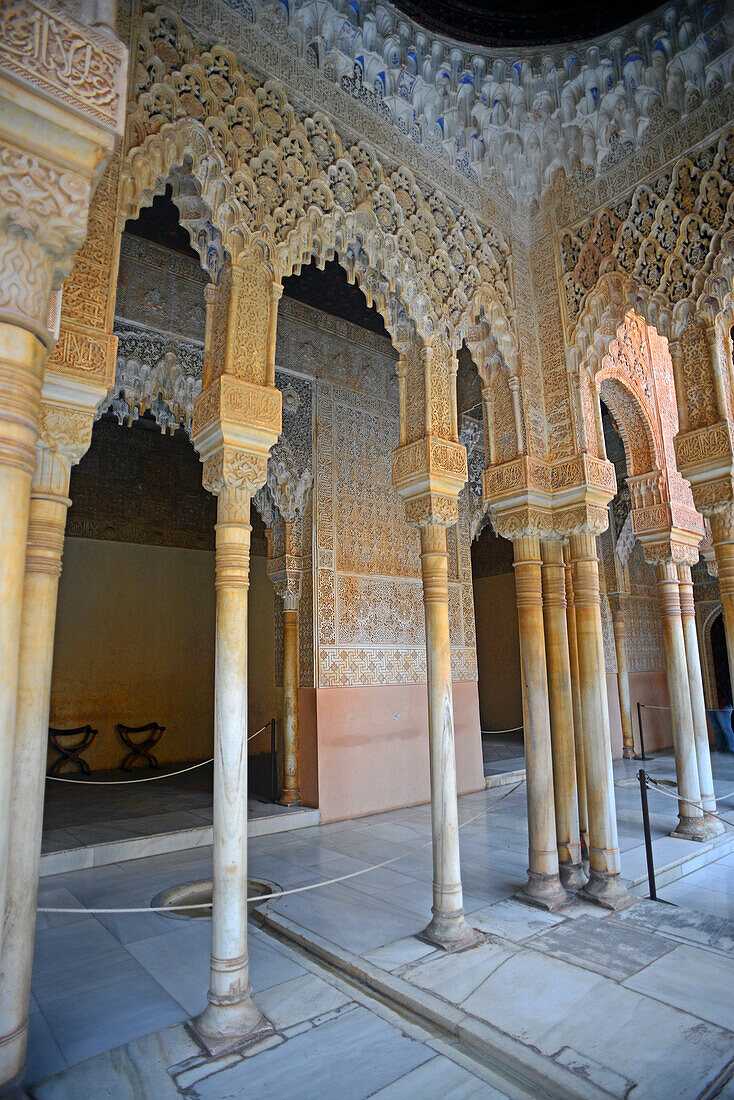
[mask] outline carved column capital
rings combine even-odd
[[[51,11],[30,0],[20,0],[0,10],[0,319],[27,328],[49,347],[54,343],[46,327],[49,297],[70,271],[74,253],[85,238],[90,196],[99,179],[101,166],[112,151],[116,135],[122,132],[125,102],[127,51],[119,41],[82,24],[58,7]]]
[[[203,483],[205,488],[218,496],[224,488],[238,489],[253,495],[266,481],[269,450],[281,431],[281,393],[273,387],[260,386],[243,380],[223,375],[201,392],[195,400],[192,439],[203,463]]]
[[[458,520],[458,497],[467,479],[467,461],[466,448],[457,442],[436,436],[428,436],[399,447],[393,453],[393,483],[398,493],[406,501],[406,516],[409,522],[419,525],[452,525]]]

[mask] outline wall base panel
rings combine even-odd
[[[427,693],[425,684],[317,689],[315,693],[318,736],[319,805],[322,821],[334,821],[426,802],[430,797],[429,775]],[[483,789],[484,783],[476,681],[453,684],[458,790],[462,793]]]

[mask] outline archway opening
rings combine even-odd
[[[72,472],[68,521],[57,620],[50,725],[62,729],[89,725],[98,732],[82,755],[93,774],[94,787],[47,783],[44,851],[66,852],[95,843],[207,828],[211,825],[212,773],[211,764],[149,783],[118,786],[119,780],[163,777],[209,759],[213,752],[214,627],[215,623],[214,545],[217,499],[203,488],[201,462],[190,440],[193,401],[201,389],[205,314],[204,291],[208,279],[180,221],[170,185],[123,232],[114,329],[118,339],[116,378],[93,431],[91,448]],[[252,515],[250,609],[258,628],[250,634],[249,730],[254,731],[275,716],[275,699],[267,693],[266,663],[273,665],[273,598],[265,574],[266,538],[260,516]],[[150,725],[165,727],[147,756],[135,757],[131,745],[147,740],[146,732],[131,734],[118,728]],[[255,755],[250,766],[251,797],[270,797],[269,768],[258,769]],[[180,172],[172,190],[179,195],[188,183]],[[260,738],[263,753],[270,751],[269,738]],[[251,816],[258,816],[259,801],[252,801]],[[134,770],[119,774],[125,761]],[[67,778],[82,778],[66,767]],[[49,766],[58,755],[50,750]]]
[[[720,612],[715,618],[711,627],[710,638],[716,697],[716,706],[720,708],[732,706],[732,688],[723,616]]]

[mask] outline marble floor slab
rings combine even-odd
[[[231,1067],[190,1087],[191,1100],[221,1100],[225,1096],[263,1096],[284,1097],[297,1095],[300,1100],[361,1100],[393,1082],[431,1058],[431,1051],[424,1045],[408,1038],[359,1006],[348,1013],[294,1037],[282,1046],[265,1052],[254,1058],[242,1060]]]
[[[625,986],[691,1013],[734,1032],[734,958],[725,958],[718,954],[682,944],[664,957],[657,960],[625,981]]]
[[[674,943],[649,931],[644,931],[627,922],[617,921],[612,917],[602,921],[585,916],[573,921],[567,921],[534,937],[532,941],[533,948],[615,979],[622,981],[674,949]]]

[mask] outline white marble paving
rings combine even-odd
[[[644,905],[610,918],[596,907],[581,903],[553,915],[530,909],[511,897],[524,879],[526,865],[525,796],[521,789],[462,831],[462,875],[471,923],[494,937],[474,951],[446,957],[414,938],[430,916],[432,870],[430,847],[348,882],[277,900],[267,910],[289,916],[306,936],[315,934],[414,985],[417,992],[437,996],[540,1050],[615,1096],[693,1100],[734,1054],[734,1023],[730,1009],[734,928],[711,916],[731,916],[734,853],[662,891],[708,913],[708,926],[695,921],[685,934],[673,918],[654,920]],[[141,1074],[146,1060],[185,1072],[194,1053],[175,1055],[139,1037],[162,1028],[187,1050],[181,1022],[202,1007],[207,988],[210,920],[178,920],[147,913],[96,918],[78,914],[39,917],[28,1081],[35,1081],[68,1063],[61,1076],[33,1086],[33,1095],[54,1100],[169,1100],[172,1077]],[[440,1056],[425,1037],[416,1042],[363,1006],[357,1008],[340,986],[283,943],[253,925],[250,946],[252,982],[261,1005],[274,1016],[283,1042],[246,1059],[191,1074],[190,1096],[219,1100],[264,1091],[273,1096],[395,1097],[496,1096],[491,1087]],[[249,875],[290,887],[348,873],[415,847],[431,834],[428,807],[413,807],[372,818],[259,837],[249,843]],[[149,856],[117,865],[92,867],[42,880],[41,903],[66,906],[147,905],[161,889],[211,875],[211,853],[206,847]],[[623,789],[620,800],[631,857],[636,858],[635,792]],[[627,952],[625,972],[616,971],[613,958],[622,920],[639,954]],[[498,793],[491,790],[460,799],[462,821],[492,804]],[[684,843],[664,837],[666,814],[657,810],[656,831],[676,860]],[[646,966],[646,946],[660,947],[656,938],[665,937],[666,955]],[[588,968],[596,943],[609,978]],[[578,921],[579,958],[574,959],[572,921]],[[682,971],[666,963],[687,950]],[[298,1093],[277,1091],[295,1080],[304,1087]],[[639,972],[620,982],[639,961]]]
[[[625,986],[687,1011],[703,1019],[734,1031],[734,959],[682,944],[669,954],[657,960],[625,981]]]

